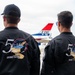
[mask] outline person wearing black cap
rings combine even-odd
[[[18,25],[18,24],[20,20],[21,15],[21,11],[20,11],[19,7],[14,4],[10,4],[6,6],[2,14],[0,15],[3,15],[3,20],[5,28],[4,30],[0,31],[0,75],[39,75],[40,71],[40,51],[38,45],[38,44],[32,36],[28,33],[21,30],[19,30]]]
[[[60,34],[51,40],[45,48],[45,55],[43,61],[41,72],[41,75],[75,75],[75,37],[71,31],[71,29],[73,18],[73,14],[69,11],[63,11],[59,13],[58,16],[58,22],[56,23],[59,31],[60,33]]]

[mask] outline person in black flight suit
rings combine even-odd
[[[73,16],[71,12],[69,11],[63,11],[58,14],[58,19],[57,26],[60,33],[60,34],[51,40],[45,48],[45,55],[43,59],[42,67],[41,71],[41,75],[75,75],[75,38],[72,32],[71,33],[71,29],[73,18]]]
[[[19,30],[18,25],[18,24],[20,20],[21,15],[21,11],[20,11],[19,7],[14,4],[10,4],[6,6],[2,14],[3,15],[3,19],[4,25],[5,26],[4,30],[0,31],[0,75],[39,75],[40,71],[40,50],[38,46],[38,44],[32,36],[28,33],[21,30]]]

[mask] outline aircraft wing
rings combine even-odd
[[[52,39],[42,39],[40,38],[36,39],[35,37],[35,40],[39,43],[47,43]]]

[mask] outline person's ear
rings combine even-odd
[[[3,21],[7,20],[6,19],[5,15],[4,17],[3,15]]]
[[[20,19],[18,19],[18,24],[20,21]]]
[[[60,26],[60,22],[58,22],[58,26]]]
[[[71,27],[73,24],[74,23],[71,23]]]

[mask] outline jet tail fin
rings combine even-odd
[[[53,23],[48,23],[42,30],[42,31],[47,30],[51,30],[53,25]]]

